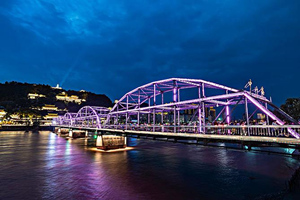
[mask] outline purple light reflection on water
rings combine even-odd
[[[0,199],[253,199],[267,193],[276,193],[284,188],[285,181],[289,179],[295,168],[299,166],[299,161],[289,157],[259,153],[247,152],[174,143],[141,139],[129,139],[129,143],[135,146],[135,150],[113,153],[102,153],[87,150],[84,146],[85,140],[66,140],[49,132],[31,133],[15,132],[5,133],[1,132],[0,137],[0,177],[1,181],[0,190]]]

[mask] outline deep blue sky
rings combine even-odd
[[[0,0],[0,7],[0,82],[10,81],[14,80],[23,82],[49,84],[53,86],[59,83],[66,89],[85,90],[106,94],[113,100],[119,98],[128,91],[148,82],[171,77],[186,77],[203,79],[241,89],[251,77],[254,85],[265,86],[266,96],[271,96],[276,104],[282,104],[287,97],[299,97],[300,59],[300,0],[294,0],[191,0],[53,0]]]

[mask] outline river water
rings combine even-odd
[[[0,199],[131,199],[228,199],[232,200],[249,199],[263,199],[266,194],[275,194],[282,191],[296,168],[300,166],[299,160],[288,156],[254,152],[248,152],[236,150],[227,150],[223,148],[208,147],[142,139],[128,138],[128,145],[135,148],[129,151],[110,153],[104,153],[92,151],[84,146],[84,139],[67,140],[47,131],[45,132],[0,132]],[[297,199],[296,195],[288,194],[284,199]]]

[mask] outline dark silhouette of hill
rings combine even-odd
[[[59,89],[55,89],[48,85],[23,83],[13,81],[11,82],[6,82],[3,84],[0,83],[0,107],[4,108],[9,114],[16,113],[25,113],[44,114],[43,112],[33,108],[40,108],[46,104],[54,105],[61,110],[66,109],[70,112],[76,112],[82,107],[86,105],[99,106],[108,107],[112,106],[112,102],[106,95],[102,94],[97,94],[90,92]],[[85,99],[86,101],[80,104],[73,102],[62,101],[56,99],[56,96],[64,92],[68,96],[75,95],[81,99]],[[45,97],[38,98],[34,99],[28,99],[28,93],[45,95]]]

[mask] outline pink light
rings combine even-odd
[[[230,124],[230,118],[229,113],[230,115],[229,110],[229,106],[226,106],[226,118],[227,124]]]
[[[278,118],[271,112],[268,110],[247,93],[244,93],[245,97],[249,100],[255,105],[262,111],[274,120],[280,125],[284,125],[284,122],[282,121]],[[290,128],[288,128],[288,132],[296,138],[299,139],[300,137],[298,133],[297,132]]]
[[[177,97],[176,88],[174,88],[173,91],[173,101],[176,102]]]
[[[279,125],[283,125],[284,123],[279,119],[271,112],[269,111],[258,102],[252,97],[246,93],[244,93],[245,97],[247,97],[248,101],[249,100],[255,105],[262,111],[274,120],[276,120]]]

